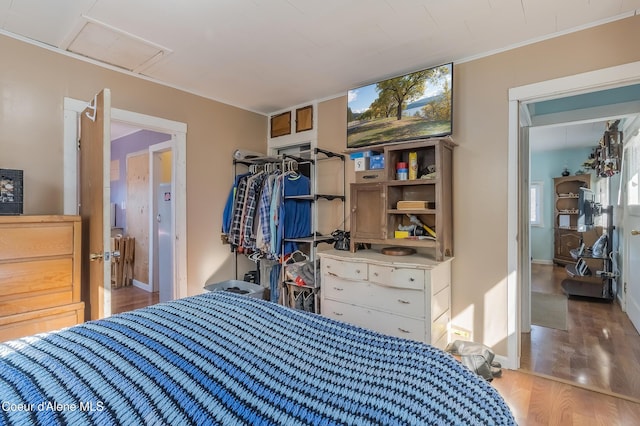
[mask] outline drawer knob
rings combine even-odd
[[[376,272],[375,271],[373,275],[377,277],[378,277],[379,274]]]
[[[336,316],[342,316],[343,314],[339,312],[334,312],[332,313]]]
[[[361,270],[357,269],[356,272],[358,274],[362,273],[361,272]]]
[[[328,275],[335,277],[337,277],[337,274],[330,272],[328,272]]]
[[[398,330],[403,333],[410,333],[410,331],[399,327]]]
[[[414,282],[416,280],[413,278],[409,278],[410,283],[411,282]]]
[[[402,304],[410,304],[410,301],[402,300],[403,299],[398,299],[398,302]]]
[[[333,290],[339,291],[343,291],[343,288],[336,287],[332,287],[335,289]]]

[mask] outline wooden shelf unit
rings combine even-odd
[[[453,256],[452,180],[452,163],[454,143],[450,138],[436,138],[432,139],[385,145],[383,179],[373,183],[351,183],[351,251],[354,252],[358,243],[431,248],[435,250],[435,260],[440,261]],[[412,224],[408,215],[413,215],[437,233],[435,239],[394,238],[399,226],[407,226]],[[408,161],[409,152],[417,152],[418,162],[418,180],[396,180],[396,163]],[[426,201],[429,208],[419,209],[397,209],[397,201],[417,201]],[[435,166],[435,171],[430,178],[423,179],[419,178],[429,166]]]
[[[553,260],[555,264],[564,265],[576,262],[571,255],[571,250],[579,247],[581,239],[581,235],[578,231],[579,203],[579,193],[581,187],[590,188],[591,182],[591,175],[587,174],[579,174],[581,175],[566,176],[554,178],[554,256]]]

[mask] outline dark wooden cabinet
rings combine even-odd
[[[581,235],[578,231],[579,203],[579,193],[581,187],[590,188],[591,177],[588,173],[579,175],[554,178],[554,256],[553,260],[555,264],[565,265],[569,263],[575,263],[575,259],[571,256],[570,251],[579,247]]]
[[[384,145],[384,170],[374,172],[382,179],[376,179],[376,183],[351,183],[351,248],[354,252],[357,243],[379,244],[427,248],[433,248],[435,260],[440,261],[453,256],[452,180],[452,161],[454,144],[450,138],[436,138],[426,140]],[[399,163],[409,163],[410,154],[417,159],[417,179],[409,180],[396,179],[396,168]],[[396,238],[396,232],[410,227],[417,223],[424,225],[436,235],[426,232],[421,235],[411,235],[407,238]]]

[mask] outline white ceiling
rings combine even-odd
[[[571,124],[565,124],[554,126],[548,126],[534,127],[530,128],[530,147],[532,151],[544,151],[590,147],[595,148],[598,144],[606,129],[606,121],[598,120],[599,121]]]
[[[102,61],[121,64],[132,72],[183,90],[253,111],[268,114],[297,105],[346,93],[348,89],[407,72],[448,62],[458,62],[544,38],[632,15],[640,8],[640,0],[300,0],[200,0],[178,1],[156,0],[0,0],[0,31],[40,42],[56,50],[82,52],[87,50]]]

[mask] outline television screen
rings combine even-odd
[[[358,148],[377,144],[450,135],[452,131],[452,96],[453,62],[382,81],[348,91],[347,128],[347,148]]]

